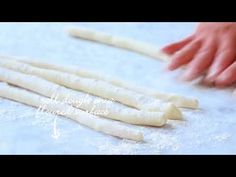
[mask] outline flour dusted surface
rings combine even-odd
[[[79,25],[115,34],[134,38],[138,40],[155,43],[160,46],[179,39],[190,33],[194,28],[196,24],[186,23],[165,23],[157,24],[153,23],[143,24],[136,23],[130,24],[56,24],[45,23],[35,24],[0,24],[0,37],[5,42],[1,44],[0,53],[2,54],[20,56],[28,56],[35,58],[49,60],[63,64],[76,64],[91,69],[95,68],[126,80],[131,80],[139,84],[153,88],[157,88],[162,91],[178,93],[198,98],[202,111],[184,112],[186,121],[181,122],[177,121],[172,121],[164,128],[141,128],[147,140],[144,144],[124,141],[103,135],[95,132],[66,119],[46,114],[35,116],[35,109],[21,104],[0,98],[0,109],[5,111],[0,112],[0,154],[12,153],[23,154],[27,153],[54,154],[132,154],[177,154],[182,153],[186,154],[193,153],[199,154],[204,153],[220,153],[225,154],[232,153],[236,154],[236,112],[235,99],[231,98],[229,90],[222,90],[200,88],[189,85],[178,83],[176,78],[177,73],[163,73],[163,69],[164,65],[159,62],[134,53],[86,41],[68,38],[67,34],[64,33],[64,29],[70,26]]]

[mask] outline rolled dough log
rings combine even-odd
[[[61,101],[67,102],[75,107],[82,109],[89,112],[94,112],[94,113],[105,110],[106,112],[101,113],[101,116],[121,121],[133,124],[141,125],[162,126],[166,123],[168,117],[164,113],[158,112],[153,112],[141,111],[131,108],[123,106],[123,107],[118,103],[112,102],[108,102],[104,99],[90,95],[90,96],[61,86],[57,84],[48,81],[36,76],[30,75],[25,74],[11,70],[0,67],[0,80],[32,91],[40,94],[47,97]],[[101,105],[93,104],[97,103]]]
[[[0,58],[0,66],[10,69],[28,74],[35,75],[56,83],[73,89],[82,91],[87,93],[96,95],[100,97],[112,100],[117,101],[124,104],[141,110],[154,111],[160,111],[165,112],[168,117],[173,117],[173,119],[181,119],[182,115],[181,111],[173,104],[169,103],[165,103],[161,101],[148,96],[143,95],[123,88],[115,86],[106,82],[98,80],[85,78],[70,74],[54,70],[45,69],[39,68],[23,63],[14,60],[10,60],[5,58]]]
[[[9,99],[32,106],[39,108],[39,107],[43,107],[43,110],[51,111],[52,112],[72,119],[80,123],[81,124],[86,126],[97,131],[117,137],[137,141],[142,141],[143,139],[143,135],[141,132],[126,126],[122,123],[109,120],[100,118],[91,114],[85,112],[68,105],[64,103],[49,99],[39,95],[30,92],[25,90],[10,86],[4,83],[0,83],[0,97],[6,98]]]
[[[115,36],[105,33],[89,29],[83,28],[73,28],[68,30],[69,35],[80,38],[88,40],[90,40],[106,44],[121,48],[126,49],[145,55],[149,56],[153,58],[162,60],[167,61],[169,60],[169,56],[164,53],[157,47],[153,45],[151,45],[147,43],[137,41],[132,39]]]
[[[178,107],[196,109],[198,108],[198,100],[196,99],[188,98],[184,96],[170,93],[166,93],[160,92],[156,90],[144,87],[141,87],[132,83],[116,78],[113,76],[111,76],[99,73],[98,71],[94,71],[77,67],[78,66],[64,66],[56,64],[46,62],[36,61],[32,59],[21,58],[20,61],[38,67],[47,69],[51,69],[55,70],[69,73],[88,78],[102,80],[110,83],[116,86],[122,87],[145,95],[151,96],[155,98],[159,99],[173,103]]]
[[[114,36],[107,33],[102,32],[84,28],[73,28],[68,30],[69,35],[80,38],[94,41],[110,45],[117,47],[126,49],[140,53],[151,57],[165,61],[169,61],[170,60],[170,56],[169,56],[163,52],[157,47],[153,45],[131,39],[118,36]],[[148,93],[148,95],[151,95],[161,99],[175,103],[175,105],[179,107],[192,108],[198,108],[198,101],[195,99],[190,99],[179,95],[173,94],[167,94],[163,93],[153,90],[139,87],[138,89],[136,86],[125,83],[120,80],[116,80],[108,78],[104,78],[104,76],[103,76],[99,78],[104,80],[109,81],[115,85],[124,87],[129,89],[134,90],[140,93]],[[92,78],[98,77],[96,72],[94,77],[94,73],[81,71],[82,72],[77,72],[80,74],[78,75],[92,76],[91,79]]]

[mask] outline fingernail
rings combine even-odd
[[[192,80],[192,71],[190,70],[191,71],[187,70],[183,75],[181,78],[182,81],[188,81]]]

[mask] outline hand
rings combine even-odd
[[[200,23],[197,28],[194,34],[188,37],[183,40],[176,43],[171,44],[163,48],[163,51],[168,54],[173,55],[170,63],[167,68],[170,70],[174,70],[178,68],[183,65],[187,65],[186,70],[182,78],[187,81],[194,80],[205,72],[207,72],[206,76],[203,81],[207,84],[212,84],[214,83],[218,86],[225,86],[230,85],[236,81],[236,23]]]

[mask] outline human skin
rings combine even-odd
[[[190,81],[195,79],[204,74],[205,74],[203,81],[203,83],[210,85],[214,84],[214,85],[222,87],[231,85],[236,82],[236,23],[224,23],[220,22],[216,23],[199,23],[194,33],[190,36],[178,42],[170,44],[166,46],[162,49],[165,53],[172,55],[172,58],[167,68],[172,71],[186,64],[186,70],[182,76],[182,79],[186,81]]]

